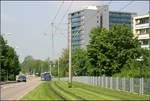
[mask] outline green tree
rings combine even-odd
[[[0,36],[0,48],[1,46],[0,50],[1,56],[0,54],[1,64],[1,79],[2,81],[9,80],[14,80],[16,79],[16,75],[18,75],[20,70],[21,70],[20,67],[19,60],[17,55],[14,49],[15,48],[10,47],[1,35]]]
[[[76,48],[72,53],[72,62],[73,74],[79,76],[85,76],[90,74],[88,71],[88,69],[89,65],[87,65],[88,63],[87,51],[80,48]]]
[[[22,64],[21,65],[22,73],[27,74],[25,73],[30,74],[32,74],[30,75],[38,73],[38,75],[39,77],[41,73],[46,72],[50,72],[49,61],[47,60],[43,61],[41,60],[35,59],[31,56],[26,56]]]
[[[129,26],[124,25],[120,26],[119,25],[115,25],[110,28],[110,30],[104,29],[106,28],[97,27],[92,29],[91,31],[90,38],[91,38],[90,43],[91,44],[87,45],[87,49],[89,60],[90,62],[93,66],[91,70],[93,71],[94,75],[99,74],[97,75],[102,75],[104,74],[108,76],[111,76],[116,73],[120,73],[124,65],[128,63],[126,62],[130,60],[128,59],[136,59],[140,57],[141,56],[140,49],[140,44],[137,38],[132,38],[134,37],[132,32]]]

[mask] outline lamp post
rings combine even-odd
[[[140,62],[141,62],[140,65],[140,78],[142,78],[142,65],[143,57],[141,55],[141,57],[136,60]]]
[[[140,62],[141,62],[140,65],[140,94],[143,94],[143,80],[142,76],[143,78],[142,73],[142,65],[143,57],[142,56],[138,59],[136,60]]]

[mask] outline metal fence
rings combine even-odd
[[[132,92],[136,93],[149,95],[150,93],[150,79],[146,78],[128,78],[112,77],[106,77],[102,76],[104,77],[94,76],[81,76],[77,77],[73,77],[73,79],[71,80],[81,82],[89,84],[103,87],[108,88],[119,90]],[[60,80],[68,80],[68,78],[60,78]]]

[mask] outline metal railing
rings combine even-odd
[[[89,84],[103,87],[113,89],[124,91],[132,92],[136,93],[149,95],[150,93],[150,79],[148,78],[127,78],[123,77],[125,78],[115,77],[109,77],[101,76],[103,77],[97,76],[79,76],[77,77],[73,77],[73,81],[76,81]],[[60,78],[60,80],[68,80],[68,78],[66,77],[64,78]]]

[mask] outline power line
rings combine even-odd
[[[131,1],[124,6],[118,11],[120,11],[124,9],[133,3],[134,0]]]
[[[52,21],[53,23],[56,18],[58,14],[61,9],[61,8],[64,3],[64,1],[62,1],[62,3],[60,5],[54,18]]]
[[[107,5],[109,5],[109,7],[112,2],[112,0],[110,0]]]
[[[72,1],[68,7],[67,11],[66,12],[63,16],[61,20],[59,20],[63,22],[64,19],[67,14],[68,11],[70,10],[73,3],[73,0]]]

